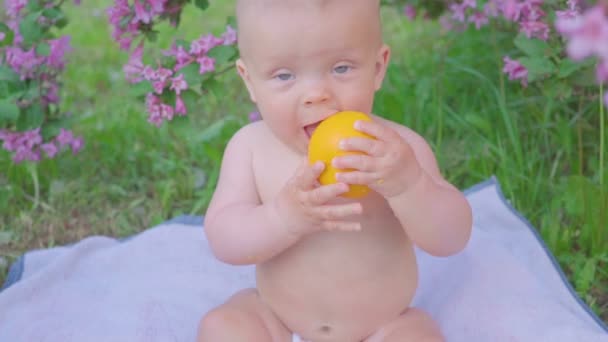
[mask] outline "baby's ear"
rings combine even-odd
[[[244,63],[240,58],[236,62],[236,66],[238,73],[244,82],[246,86],[250,96],[251,101],[255,103],[256,103],[256,101],[253,89],[250,78],[250,76]]]
[[[384,79],[390,58],[391,51],[389,45],[383,44],[379,51],[376,59],[375,90],[379,90],[381,88],[383,80]]]

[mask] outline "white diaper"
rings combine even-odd
[[[306,341],[301,339],[301,337],[294,333],[292,336],[292,342],[308,342]]]

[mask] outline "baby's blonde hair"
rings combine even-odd
[[[370,13],[375,13],[376,17],[371,21],[365,24],[370,25],[370,30],[376,30],[378,34],[379,43],[382,43],[382,34],[380,14],[380,0],[237,0],[236,5],[236,13],[238,32],[242,32],[243,24],[246,20],[243,20],[248,14],[266,10],[278,5],[293,9],[295,11],[300,10],[304,8],[322,12],[330,6],[340,3],[352,6],[357,2],[370,6]],[[239,42],[241,41],[239,33]]]

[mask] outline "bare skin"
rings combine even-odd
[[[377,139],[345,139],[343,149],[366,152],[363,156],[334,158],[334,166],[356,170],[339,174],[337,185],[319,185],[317,179],[325,165],[308,163],[306,153],[309,136],[306,128],[341,110],[355,110],[370,113],[374,94],[381,84],[391,51],[369,30],[358,32],[360,22],[374,22],[378,4],[368,0],[241,0],[240,29],[248,28],[241,38],[242,59],[236,65],[264,120],[244,127],[231,140],[225,152],[217,188],[206,215],[205,232],[216,257],[229,264],[256,264],[257,288],[241,291],[201,319],[198,340],[202,342],[229,341],[291,341],[292,332],[312,342],[442,341],[442,334],[429,315],[409,306],[417,285],[417,267],[413,249],[414,244],[434,255],[445,256],[457,253],[467,244],[471,227],[471,212],[464,196],[441,176],[434,155],[425,140],[410,129],[375,116],[371,122],[358,122],[355,127]],[[374,191],[361,199],[346,199],[339,196],[348,190],[348,184],[366,184]],[[310,22],[320,23],[311,28]]]

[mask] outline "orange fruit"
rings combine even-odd
[[[344,151],[339,148],[340,141],[346,138],[355,137],[359,137],[374,138],[369,135],[356,130],[354,127],[354,123],[359,120],[364,120],[371,121],[370,117],[364,113],[352,111],[343,111],[335,114],[327,118],[321,122],[311,135],[308,148],[308,159],[311,164],[321,160],[325,165],[325,169],[319,178],[319,182],[324,185],[336,183],[336,173],[341,172],[352,171],[348,169],[343,170],[334,168],[332,165],[333,158],[340,156],[351,154],[359,154],[364,152],[348,151]],[[341,196],[352,198],[359,198],[364,196],[370,191],[366,185],[350,185],[349,191]]]

